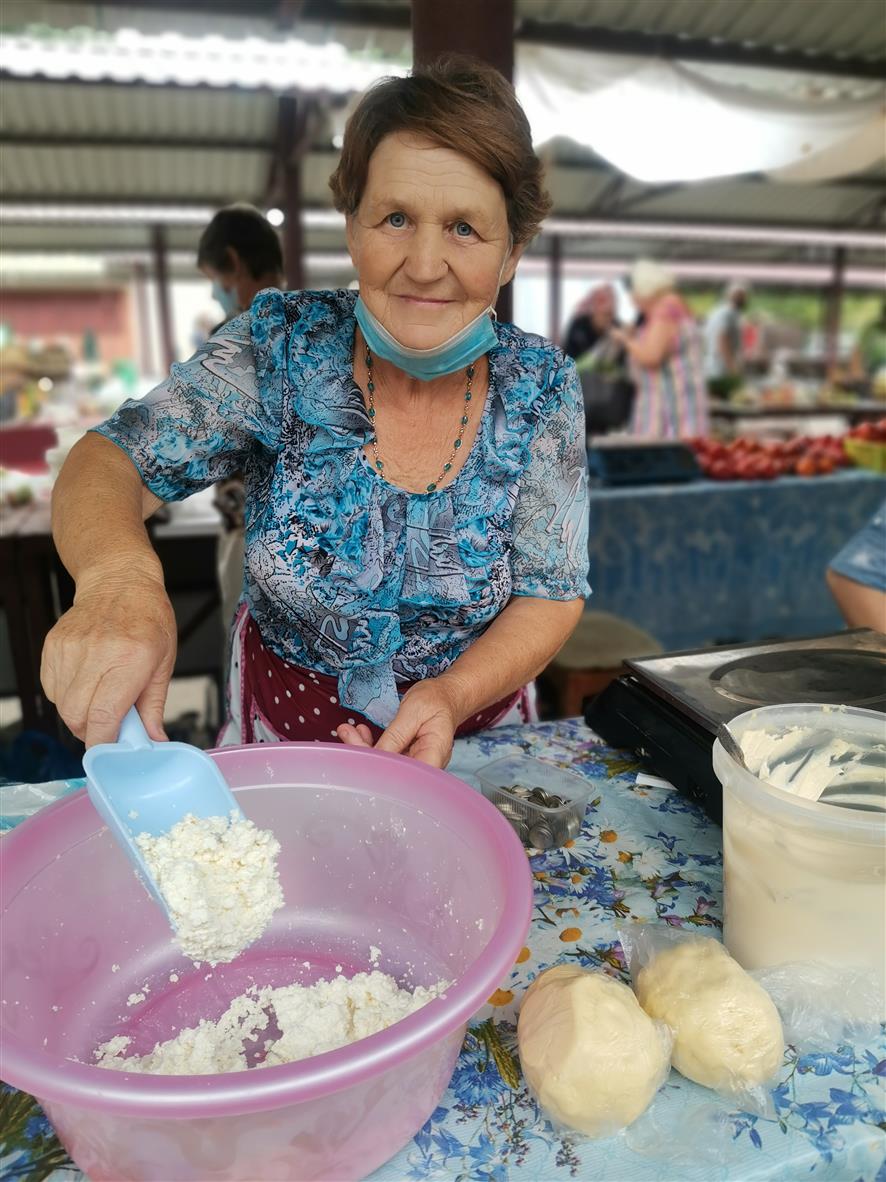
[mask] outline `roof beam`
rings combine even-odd
[[[886,61],[875,59],[817,54],[796,50],[782,50],[760,45],[751,45],[669,34],[655,34],[527,19],[517,24],[516,36],[519,40],[604,53],[659,57],[678,60],[775,69],[850,77],[861,77],[881,80],[886,79]]]
[[[220,138],[167,135],[143,135],[56,133],[0,130],[0,146],[19,146],[33,148],[73,148],[77,149],[106,148],[169,149],[267,152],[275,149],[274,141],[243,138]]]
[[[855,55],[818,54],[806,51],[672,34],[659,34],[525,18],[516,22],[515,37],[520,41],[607,53],[658,57],[706,63],[776,69],[845,77],[886,79],[886,60]],[[291,27],[296,34],[302,23],[325,26],[346,25],[353,27],[408,31],[410,27],[410,8],[367,0],[304,0],[294,8],[297,15]],[[291,17],[285,0],[225,0],[225,13],[272,21]],[[218,12],[218,0],[140,0],[140,6],[157,9],[203,11],[210,15]]]

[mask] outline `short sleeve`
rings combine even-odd
[[[884,502],[870,520],[839,552],[830,563],[830,570],[855,582],[886,593],[886,502]]]
[[[128,401],[96,431],[124,450],[138,470],[146,487],[164,501],[177,501],[230,476],[244,467],[255,448],[276,449],[280,431],[280,377],[277,367],[257,357],[252,338],[250,312],[225,323],[187,362],[174,364],[167,379],[141,399]]]
[[[585,425],[581,385],[572,359],[565,359],[554,378],[550,394],[543,400],[528,467],[521,481],[514,512],[511,561],[513,595],[562,600],[585,598],[588,594],[588,527],[589,507]]]

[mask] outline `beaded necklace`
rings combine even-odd
[[[472,399],[472,383],[475,373],[475,368],[473,363],[466,367],[466,389],[458,433],[454,441],[452,450],[438,477],[426,486],[426,492],[432,493],[451,470],[456,455],[462,446],[464,433],[469,421],[469,404]],[[376,412],[374,400],[375,386],[373,376],[373,362],[370,350],[367,348],[365,354],[365,363],[367,372],[368,412],[371,421],[375,426]],[[375,468],[379,475],[383,474],[384,464],[378,452],[376,433],[370,442]]]

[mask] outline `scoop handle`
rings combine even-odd
[[[135,706],[132,706],[122,721],[117,742],[124,743],[133,748],[144,748],[152,746],[152,742],[147,733]]]

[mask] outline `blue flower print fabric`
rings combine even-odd
[[[164,501],[179,500],[242,469],[246,483],[246,564],[244,597],[266,645],[288,662],[338,678],[340,701],[384,727],[399,705],[397,682],[435,677],[450,666],[506,606],[513,595],[569,601],[586,595],[588,497],[582,396],[573,363],[548,342],[505,323],[496,326],[498,343],[489,353],[489,389],[478,435],[464,466],[450,485],[427,495],[403,491],[374,473],[363,452],[374,431],[352,371],[355,293],[347,291],[284,293],[270,289],[258,294],[249,312],[232,320],[143,400],[126,402],[98,431],[128,452],[148,488]]]

